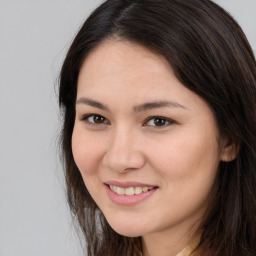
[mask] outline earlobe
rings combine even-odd
[[[221,157],[221,161],[226,162],[230,162],[234,160],[237,156],[239,152],[240,148],[240,143],[239,143],[232,141],[233,142],[229,141],[224,145],[223,145]]]

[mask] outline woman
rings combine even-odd
[[[256,255],[256,131],[256,72],[254,55],[240,27],[224,10],[209,0],[107,0],[91,14],[79,31],[68,52],[61,71],[60,80],[59,103],[64,115],[62,142],[69,205],[86,238],[88,255],[101,255],[185,256],[189,255],[212,256]]]

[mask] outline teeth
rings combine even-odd
[[[132,187],[128,187],[130,188],[126,188],[125,191],[125,195],[131,196],[134,195],[134,188]]]
[[[114,185],[110,185],[110,189],[116,193],[120,195],[128,195],[126,196],[138,195],[144,192],[146,192],[151,190],[155,187],[136,187],[122,188]]]
[[[125,193],[125,189],[120,187],[116,187],[116,193],[120,195],[124,195]]]
[[[136,187],[135,189],[135,193],[136,195],[141,194],[143,190],[142,187]]]
[[[146,192],[150,189],[147,187],[143,187],[142,190],[144,192]]]

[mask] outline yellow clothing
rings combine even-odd
[[[199,236],[193,240],[190,244],[179,253],[175,256],[190,256],[191,252],[194,250],[199,243],[200,241],[200,236]]]
[[[181,251],[181,252],[176,255],[177,256],[190,256],[190,254],[192,251],[191,247],[189,246],[187,247]]]

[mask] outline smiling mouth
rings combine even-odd
[[[135,195],[139,195],[146,192],[150,191],[154,189],[154,187],[128,187],[126,188],[120,187],[113,185],[108,185],[110,189],[114,192],[119,195],[131,196]]]

